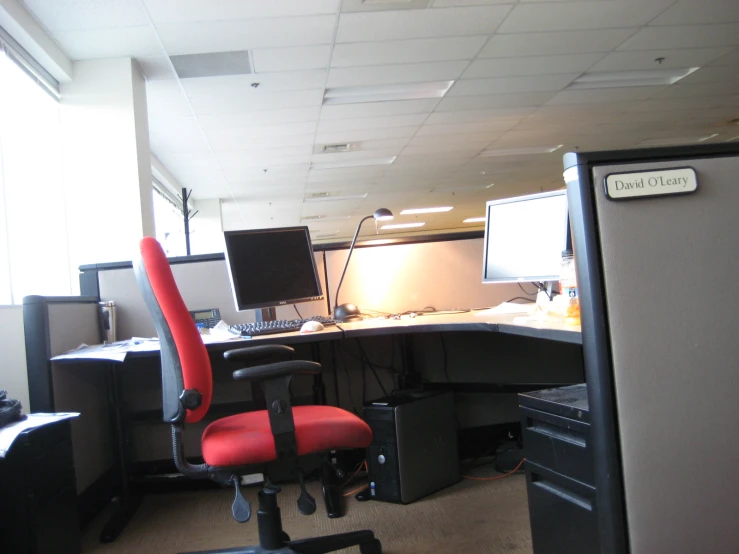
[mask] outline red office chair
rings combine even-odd
[[[368,447],[372,439],[371,430],[365,422],[345,410],[329,406],[291,406],[289,384],[293,375],[299,373],[318,373],[322,367],[317,363],[298,360],[283,361],[239,369],[233,375],[235,380],[257,380],[263,388],[268,409],[229,416],[212,422],[202,434],[201,442],[204,464],[192,465],[185,459],[181,436],[184,423],[201,421],[209,409],[212,393],[212,378],[209,357],[198,331],[179,293],[165,254],[156,239],[148,237],[140,241],[140,258],[134,262],[134,272],[159,336],[162,362],[163,420],[171,424],[174,462],[180,472],[190,477],[210,479],[223,485],[233,486],[236,494],[232,509],[235,520],[245,523],[251,516],[250,506],[240,492],[240,476],[254,471],[255,465],[278,461],[294,461],[299,456],[329,450]],[[321,554],[359,545],[361,554],[381,554],[381,543],[370,530],[292,541],[283,531],[276,495],[279,489],[267,484],[259,493],[258,527],[260,546],[202,552],[198,554],[287,554],[292,553]],[[266,345],[229,351],[224,354],[227,359],[242,362],[285,356],[294,350],[286,346]],[[315,510],[315,502],[305,490],[300,472],[301,496],[298,502],[301,512],[310,513]]]

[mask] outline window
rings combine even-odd
[[[163,248],[168,257],[181,256],[186,256],[186,243],[184,233],[184,224],[182,206],[173,195],[155,180],[153,188],[153,206],[156,238]]]
[[[0,49],[0,157],[0,304],[19,304],[27,294],[68,295],[72,293],[72,275],[70,270],[66,226],[64,190],[61,174],[59,103],[27,70],[22,68]]]

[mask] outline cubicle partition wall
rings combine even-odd
[[[603,554],[636,554],[704,552],[730,554],[739,550],[739,481],[735,476],[739,453],[738,359],[739,302],[735,291],[739,265],[739,143],[646,150],[567,154],[565,164],[582,306],[582,334],[592,429],[597,509],[601,550]]]
[[[480,231],[409,239],[391,239],[391,244],[373,245],[372,240],[359,242],[352,256],[340,294],[340,302],[352,302],[368,312],[398,313],[432,306],[438,310],[466,309],[496,305],[517,296],[525,296],[516,284],[482,284],[483,237]],[[154,329],[134,277],[131,261],[81,266],[81,293],[116,302],[118,339],[154,336]],[[229,324],[254,321],[254,311],[237,312],[234,307],[224,254],[211,254],[171,259],[174,275],[186,304],[192,310],[219,308],[223,320]],[[348,244],[314,245],[314,256],[325,300],[301,304],[297,306],[303,316],[328,315],[348,252]],[[277,307],[277,319],[293,319],[297,317],[293,305]]]
[[[83,344],[97,344],[101,342],[102,332],[99,315],[98,299],[94,297],[55,297],[29,296],[24,298],[23,312],[30,405],[30,412],[76,411],[82,414],[71,422],[76,478],[78,494],[93,497],[100,495],[106,502],[109,496],[113,457],[110,430],[110,408],[107,392],[108,372],[101,370],[92,371],[84,364],[61,367],[49,359]],[[94,514],[80,513],[83,522]],[[92,500],[87,505],[93,506],[100,503]]]

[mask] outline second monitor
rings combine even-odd
[[[308,228],[304,227],[281,228],[228,231],[224,233],[226,260],[236,309],[240,311],[280,306],[324,299],[316,268]]]

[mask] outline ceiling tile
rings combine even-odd
[[[499,4],[510,4],[515,2],[515,0],[432,0],[431,7],[434,8],[453,7],[470,6],[494,5]]]
[[[200,115],[198,119],[205,130],[210,129],[234,127],[244,127],[254,125],[264,125],[290,123],[297,123],[309,121],[317,121],[320,113],[320,107],[295,108],[280,110],[269,110],[235,113]]]
[[[739,24],[729,23],[730,24],[701,25],[666,27],[646,27],[640,30],[633,36],[621,45],[617,50],[645,50],[689,48],[702,48],[728,46],[739,46]]]
[[[214,153],[214,159],[222,164],[229,165],[234,165],[247,157],[251,159],[260,158],[267,160],[305,156],[309,157],[313,154],[313,149],[311,145],[304,145],[300,146],[290,146],[274,148],[260,148],[258,147],[246,149],[229,151],[219,151]]]
[[[385,84],[408,83],[455,80],[459,77],[468,65],[468,61],[449,61],[445,62],[408,64],[397,64],[381,66],[335,67],[331,69],[327,87],[333,87],[381,85]]]
[[[378,117],[369,117],[352,119],[328,120],[321,120],[318,128],[320,133],[342,132],[347,130],[366,129],[379,129],[393,127],[404,127],[417,126],[423,123],[427,117],[427,114],[422,113],[420,114],[414,114],[398,115]]]
[[[651,22],[650,25],[683,25],[739,22],[739,3],[734,0],[711,0],[709,5],[703,0],[679,0]]]
[[[323,106],[321,110],[321,120],[364,117],[371,117],[393,115],[420,113],[428,113],[432,111],[438,102],[438,99],[427,99],[396,101],[364,103],[355,104],[329,105]]]
[[[383,11],[368,13],[345,13],[340,16],[336,39],[336,43],[397,40],[451,36],[464,36],[492,34],[497,28],[511,9],[511,5],[499,5],[497,6],[457,8],[427,10],[407,10]]]
[[[585,72],[603,57],[602,53],[594,54],[575,54],[551,56],[536,56],[512,58],[500,58],[480,59],[473,61],[463,75],[464,79],[534,75],[576,73]]]
[[[149,80],[176,79],[177,76],[172,67],[172,64],[167,56],[157,56],[153,57],[139,57],[136,60],[143,75]]]
[[[434,112],[440,112],[462,110],[497,109],[504,108],[527,107],[536,107],[544,104],[555,95],[555,92],[536,92],[532,93],[510,94],[470,96],[452,97],[443,98]]]
[[[50,31],[71,31],[76,30],[107,29],[145,25],[149,25],[149,19],[139,0],[108,0],[104,2],[96,2],[72,0],[24,0],[23,3],[34,16]]]
[[[198,97],[238,95],[248,97],[268,95],[274,92],[295,91],[323,88],[326,80],[327,70],[323,69],[289,72],[280,72],[257,75],[233,75],[182,79],[182,84],[190,97]],[[254,87],[255,82],[258,86]]]
[[[475,123],[490,122],[513,119],[518,120],[525,117],[535,110],[531,107],[523,108],[510,108],[479,110],[471,110],[455,112],[441,112],[431,114],[425,123],[431,125],[460,123]]]
[[[162,23],[157,25],[157,30],[169,54],[174,55],[246,50],[253,49],[330,44],[333,39],[335,17],[330,15],[287,18],[210,21],[204,21],[188,23]]]
[[[253,50],[253,60],[255,73],[262,73],[280,71],[291,71],[324,68],[328,67],[331,49],[330,45],[307,46],[286,48],[270,48]]]
[[[238,148],[239,144],[256,139],[278,137],[293,135],[307,135],[315,132],[317,123],[314,121],[310,122],[291,123],[276,125],[265,125],[242,127],[236,127],[209,129],[206,133],[207,138],[213,142],[222,143],[229,140],[233,142],[234,148]]]
[[[416,146],[407,146],[403,151],[403,155],[419,155],[428,154],[451,153],[462,152],[472,156],[476,155],[486,147],[491,142],[499,137],[503,133],[498,133],[490,136],[490,140],[478,143],[456,143]]]
[[[177,80],[159,80],[147,82],[146,86],[147,100],[147,108],[150,120],[156,117],[189,116],[193,115],[190,105]]]
[[[486,122],[462,123],[438,125],[425,125],[420,128],[416,136],[441,135],[472,133],[495,133],[513,128],[516,124],[518,120],[498,120],[500,121]]]
[[[277,110],[303,107],[320,106],[323,99],[323,89],[315,90],[280,92],[266,94],[257,94],[246,96],[239,94],[228,94],[200,96],[191,97],[190,100],[197,114],[217,114],[252,111],[257,110]]]
[[[149,57],[160,56],[164,54],[155,32],[151,26],[137,26],[116,28],[67,31],[56,31],[53,36],[68,56],[73,60],[98,59],[121,57]]]
[[[725,98],[719,97],[710,97],[708,98],[668,98],[650,99],[640,102],[635,102],[627,110],[631,112],[646,112],[687,110],[691,111],[701,109],[717,108],[724,105]]]
[[[294,16],[307,16],[321,14],[335,14],[338,10],[340,0],[285,0],[275,1],[253,0],[209,0],[205,3],[201,0],[144,0],[153,20],[157,23],[182,22],[215,21],[256,18],[274,18]]]
[[[377,65],[401,63],[410,63],[458,60],[472,60],[487,39],[484,35],[472,37],[460,37],[410,40],[404,41],[387,41],[380,43],[349,43],[339,44],[335,46],[331,63],[331,67],[348,67],[364,65]]]
[[[409,127],[396,127],[377,129],[361,129],[332,132],[318,133],[316,136],[316,143],[323,144],[371,140],[377,140],[395,138],[409,137],[413,136],[418,128],[416,125]]]
[[[572,73],[570,74],[555,75],[523,76],[488,79],[463,79],[456,82],[448,93],[447,97],[489,94],[505,94],[518,92],[527,93],[545,91],[557,91],[562,89],[578,77],[581,73]]]
[[[664,68],[679,68],[700,67],[706,65],[731,51],[731,48],[704,48],[692,49],[688,48],[669,50],[635,51],[620,51],[610,53],[592,67],[590,72],[602,72],[621,71],[644,70]],[[664,60],[660,63],[656,62],[660,58]]]
[[[495,34],[481,51],[478,58],[517,57],[541,55],[576,54],[589,54],[601,52],[609,52],[621,44],[636,32],[636,28],[588,30],[571,31],[566,33],[556,32],[508,34]]]
[[[709,65],[713,66],[739,66],[739,48],[736,48],[726,55],[716,60]]]
[[[666,88],[653,96],[653,98],[700,98],[726,96],[730,96],[736,93],[739,89],[739,76],[736,76],[734,81],[698,83],[692,84],[684,84],[678,83]]]
[[[314,143],[314,134],[308,134],[306,135],[296,135],[278,136],[267,138],[263,138],[243,140],[238,144],[234,144],[230,137],[226,137],[222,140],[216,138],[210,139],[210,144],[214,151],[231,151],[235,150],[240,151],[247,148],[276,148],[292,146],[311,145]]]
[[[393,0],[379,1],[353,0],[342,0],[341,12],[345,13],[362,12],[382,11],[414,9],[424,9],[429,7],[431,0]]]
[[[580,103],[590,103],[632,101],[646,99],[653,95],[664,87],[624,87],[622,88],[596,89],[574,90],[567,90],[560,92],[547,103],[550,105]]]
[[[604,29],[624,27],[635,27],[645,25],[675,0],[651,0],[647,2],[640,0],[606,0],[604,1],[578,2],[553,2],[542,4],[521,3],[517,5],[498,29],[498,33],[517,33],[530,32]]]
[[[424,135],[418,134],[408,141],[408,146],[428,146],[458,144],[468,144],[489,143],[495,139],[490,137],[495,135],[497,131],[487,131],[479,133],[447,134],[428,134]]]

